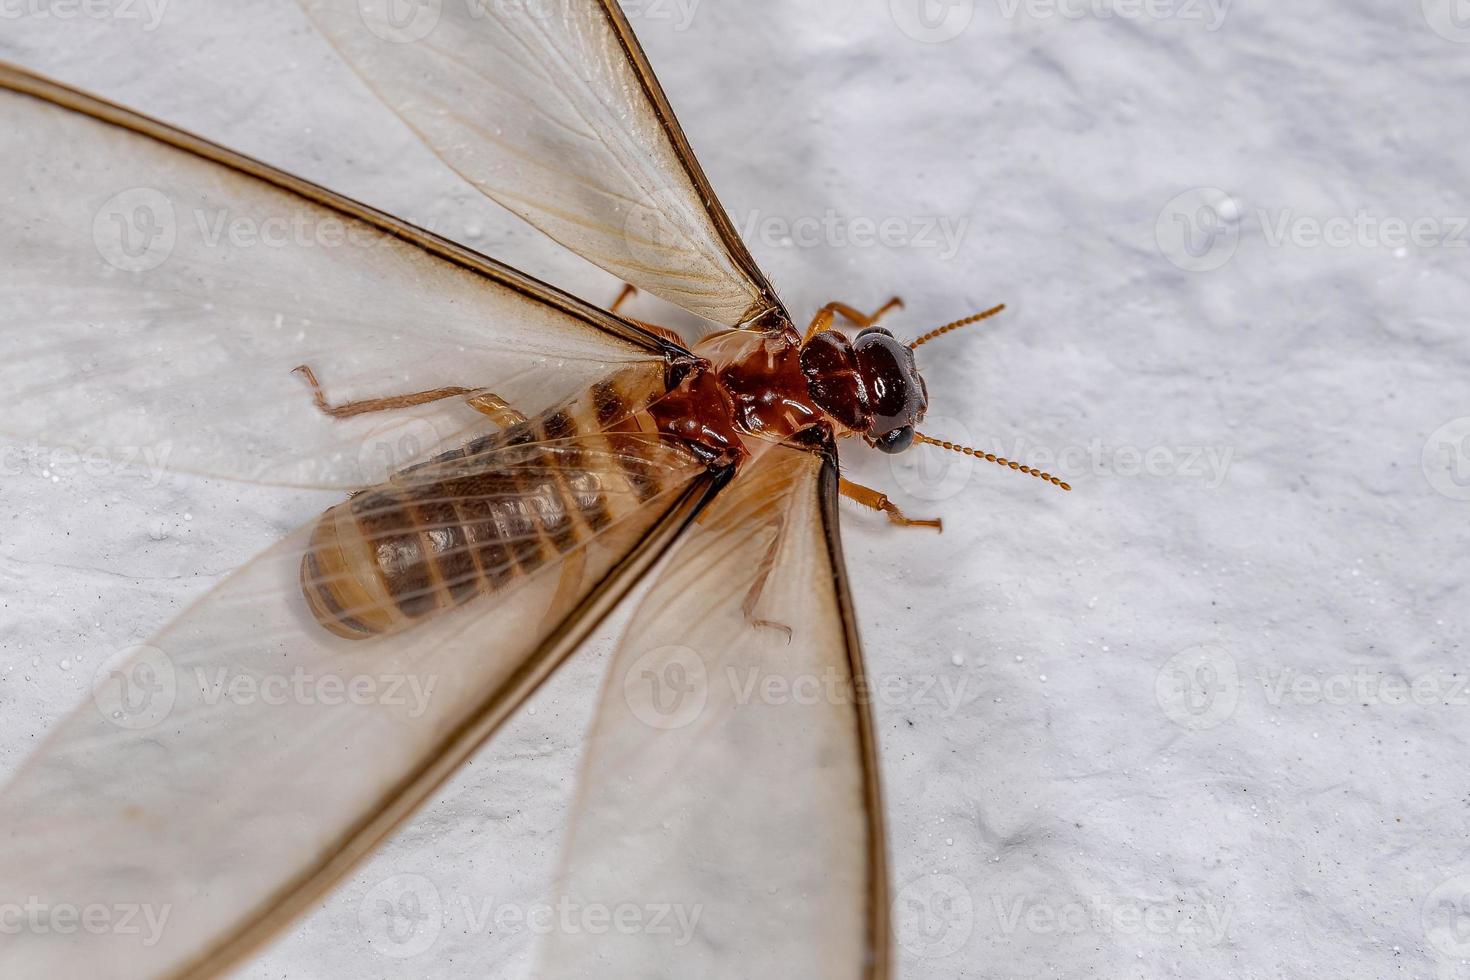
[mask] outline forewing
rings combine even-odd
[[[681,541],[638,610],[615,659],[598,708],[564,860],[564,922],[615,922],[605,931],[573,927],[552,930],[539,976],[565,978],[876,978],[888,976],[888,925],[884,852],[867,691],[837,540],[834,465],[809,452],[780,448],[750,464]]]
[[[618,4],[612,0],[533,0],[523,3],[491,0],[423,5],[405,21],[394,3],[362,4],[355,0],[300,0],[310,16],[372,89],[450,166],[493,199],[587,259],[627,281],[717,323],[732,327],[748,323],[780,306],[707,182]]]
[[[614,520],[580,549],[585,558],[554,563],[491,596],[482,595],[392,637],[357,640],[338,639],[311,618],[298,577],[311,528],[304,528],[237,572],[149,642],[98,676],[93,699],[60,724],[0,797],[0,894],[25,897],[41,925],[12,931],[0,943],[0,976],[142,978],[212,975],[246,954],[313,902],[445,779],[578,642],[712,492],[713,478],[691,453],[656,439],[579,437],[502,450],[480,461],[506,483],[544,484],[549,465],[571,486],[596,487]],[[64,928],[67,911],[136,916],[137,928]]]
[[[332,404],[451,387],[489,390],[531,415],[617,368],[637,364],[662,371],[659,343],[616,319],[491,261],[352,202],[177,131],[0,64],[0,265],[0,434],[140,464],[283,485],[354,487],[375,483],[399,466],[457,443],[488,424],[457,397],[397,412],[333,419],[316,410],[297,365],[313,367]]]

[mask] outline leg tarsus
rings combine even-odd
[[[831,328],[835,316],[840,315],[854,325],[860,328],[875,326],[885,315],[894,309],[903,307],[903,300],[895,295],[872,314],[865,314],[846,304],[836,301],[829,302],[817,312],[809,326],[805,339],[809,340],[817,334]]]
[[[844,478],[839,481],[839,491],[841,495],[867,508],[885,513],[891,523],[905,527],[922,527],[934,529],[942,533],[942,521],[938,519],[910,519],[882,492],[848,480]]]
[[[757,574],[742,603],[742,613],[745,619],[750,625],[759,629],[769,629],[783,632],[789,645],[794,635],[794,631],[789,625],[756,616],[756,610],[776,560],[776,555],[781,539],[782,525],[779,521],[775,526],[775,532],[767,549],[757,567]]]

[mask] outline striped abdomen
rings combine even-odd
[[[321,625],[342,637],[362,638],[396,632],[431,614],[499,589],[563,556],[673,485],[688,479],[692,456],[656,435],[656,426],[647,412],[647,384],[626,376],[601,383],[573,402],[397,474],[389,483],[360,493],[327,511],[317,524],[301,566],[302,585],[310,608]]]

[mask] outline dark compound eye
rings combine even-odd
[[[880,334],[891,337],[894,335],[885,328],[878,326],[870,326],[859,331],[857,335],[858,338],[871,334]]]
[[[893,454],[905,451],[912,445],[914,438],[914,430],[912,426],[906,426],[891,431],[874,439],[873,444],[876,448],[886,453]]]

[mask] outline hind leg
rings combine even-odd
[[[490,418],[505,428],[526,421],[526,416],[513,408],[503,399],[496,395],[482,390],[453,386],[381,398],[361,400],[333,405],[327,402],[321,386],[312,368],[303,363],[292,371],[301,374],[311,389],[314,404],[323,413],[333,418],[347,418],[359,415],[403,409],[455,397],[472,396],[465,399],[468,406]]]

